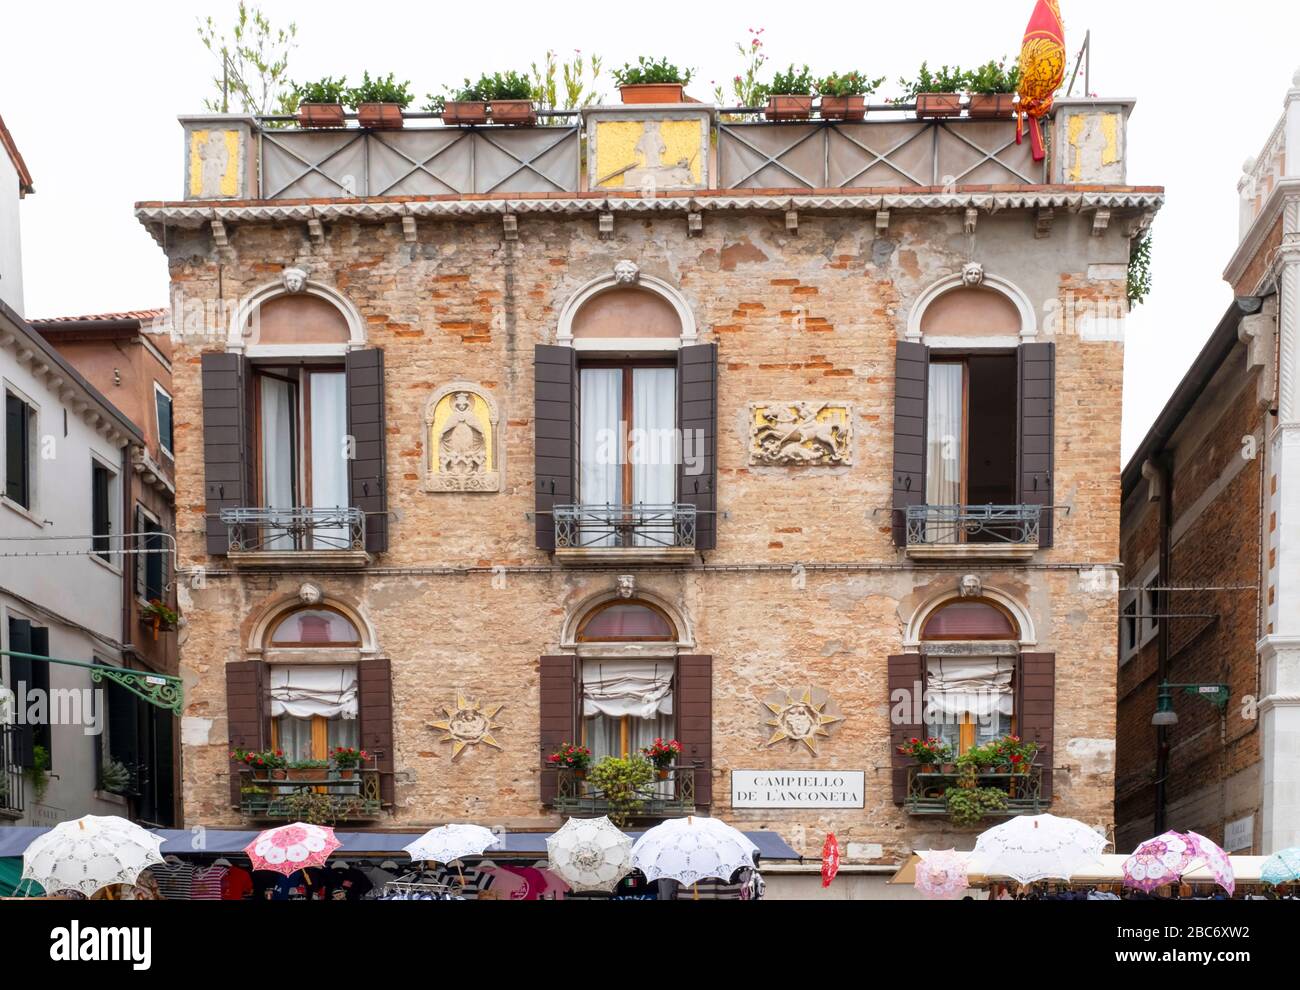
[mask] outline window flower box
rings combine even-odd
[[[830,120],[859,121],[864,120],[867,114],[866,105],[866,98],[863,94],[853,96],[822,96],[820,100],[820,115],[822,119]]]
[[[980,119],[1009,119],[1015,113],[1016,105],[1015,94],[1008,93],[984,94],[976,93],[971,95],[968,110],[970,117]]]
[[[300,126],[304,128],[340,128],[345,126],[344,108],[341,103],[304,103],[299,104],[298,111],[298,121]]]
[[[449,101],[445,103],[442,119],[444,124],[451,125],[478,125],[485,124],[488,119],[488,105],[486,101]]]
[[[384,130],[401,129],[404,125],[401,105],[396,103],[362,103],[357,106],[358,119],[361,127],[374,130]]]
[[[623,104],[668,104],[685,102],[683,85],[676,83],[646,83],[624,85],[619,87]]]
[[[537,118],[536,108],[531,100],[524,99],[520,100],[493,100],[490,105],[490,117],[494,123],[507,125],[528,126],[536,124]]]
[[[938,119],[959,117],[962,112],[961,94],[955,93],[919,93],[916,98],[916,113],[918,118],[925,119]]]
[[[765,113],[767,120],[779,121],[808,120],[812,113],[813,98],[812,94],[774,94],[769,96]]]

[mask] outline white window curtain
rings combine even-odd
[[[311,505],[319,509],[338,509],[349,505],[347,458],[344,443],[346,432],[346,380],[344,372],[310,373]],[[350,536],[347,527],[320,529],[314,533],[317,549],[341,549],[349,546]]]
[[[580,460],[579,501],[585,507],[619,506],[623,502],[622,483],[622,433],[620,426],[622,407],[622,371],[618,369],[596,368],[582,370],[580,377]],[[614,533],[597,540],[583,540],[584,546],[614,546],[617,542]]]
[[[291,383],[264,376],[260,378],[262,498],[264,507],[274,509],[292,509],[296,503],[294,469],[295,461],[294,406],[295,389]],[[270,527],[263,534],[264,550],[293,550],[292,539],[283,528]]]
[[[357,670],[355,666],[296,666],[277,664],[271,666],[271,717],[289,716],[306,720],[317,716],[329,719],[356,720],[358,711],[357,692]]]
[[[676,665],[672,660],[650,661],[587,660],[583,665],[583,708],[585,717],[604,715],[614,718],[628,716],[640,720],[653,721],[661,714],[672,714],[672,680]]]
[[[932,658],[928,660],[927,677],[927,708],[936,713],[952,717],[970,716],[977,719],[986,718],[995,713],[1011,717],[1014,704],[1012,681],[1015,665],[1013,659],[1004,657],[979,657],[975,658]]]
[[[665,506],[676,502],[676,371],[672,368],[634,368],[633,373],[632,500],[635,504]],[[670,535],[657,529],[653,537],[636,534],[634,539],[635,546],[670,543]],[[666,521],[656,520],[660,528]]]
[[[289,761],[297,761],[324,758],[315,756],[313,741],[313,720],[309,718],[298,718],[288,715],[277,718],[277,738],[279,746]],[[359,748],[359,722],[355,719],[340,718],[327,720],[326,742],[327,752],[340,747]]]
[[[963,366],[959,364],[932,363],[930,367],[927,429],[926,502],[932,506],[959,506],[962,501],[962,470],[964,435],[963,412]]]

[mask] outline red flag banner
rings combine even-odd
[[[1060,12],[1059,0],[1038,0],[1023,39],[1020,61],[1021,79],[1019,90],[1020,101],[1017,128],[1017,143],[1022,143],[1025,117],[1031,118],[1031,141],[1034,161],[1042,161],[1046,156],[1040,122],[1051,111],[1055,94],[1064,82],[1067,58],[1064,27]]]
[[[835,836],[832,832],[827,837],[822,850],[822,866],[821,871],[823,888],[828,888],[838,873],[840,862],[840,852],[838,842]]]

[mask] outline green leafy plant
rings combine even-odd
[[[491,75],[483,74],[476,82],[466,79],[463,86],[454,93],[453,98],[458,101],[529,100],[533,98],[533,84],[526,75],[513,71],[508,71],[504,73],[498,72]]]
[[[609,818],[619,828],[625,827],[629,820],[643,809],[646,788],[651,784],[655,773],[654,765],[644,758],[637,756],[626,759],[609,757],[597,764],[590,772],[589,781],[604,797],[609,806]]]
[[[1004,811],[1007,806],[1007,796],[1005,792],[992,788],[978,788],[957,787],[946,789],[945,798],[948,817],[953,824],[959,827],[969,827],[979,824],[988,814]]]
[[[961,93],[967,90],[970,78],[970,73],[957,67],[944,66],[934,73],[924,61],[914,79],[900,78],[898,84],[902,89],[903,95],[893,102],[898,103],[908,103],[915,102],[917,96],[924,93]]]
[[[749,40],[737,42],[735,47],[742,60],[741,70],[731,79],[731,96],[727,96],[723,86],[714,86],[715,103],[721,105],[731,102],[738,107],[756,107],[764,101],[762,84],[758,80],[759,73],[767,60],[762,39],[763,29],[751,29]],[[729,115],[729,119],[740,119],[746,115]]]
[[[554,51],[548,50],[540,66],[535,61],[530,67],[532,87],[531,98],[544,109],[563,110],[576,110],[598,103],[601,96],[598,85],[603,65],[601,56],[586,57],[577,49],[569,60],[561,62]]]
[[[142,615],[149,620],[156,621],[160,626],[175,627],[178,623],[180,618],[178,613],[167,606],[159,599],[153,599],[141,608]]]
[[[198,22],[198,34],[203,45],[217,59],[218,67],[212,81],[217,94],[214,98],[204,100],[204,108],[212,112],[229,113],[233,105],[239,112],[250,114],[267,114],[280,103],[287,83],[286,74],[290,52],[295,45],[296,24],[290,23],[287,28],[275,28],[259,8],[240,0],[233,25],[227,30],[218,28],[210,16]]]
[[[886,81],[884,76],[872,79],[857,70],[845,73],[834,73],[816,82],[815,89],[817,95],[835,97],[862,96],[872,94]]]
[[[1039,751],[1038,743],[1023,741],[1018,735],[1005,737],[991,744],[996,765],[1000,767],[1009,767],[1013,773],[1026,773],[1031,769]]]
[[[48,789],[51,760],[49,751],[45,746],[37,744],[32,749],[32,764],[24,768],[23,773],[24,778],[32,788],[34,799],[36,803],[42,802]]]
[[[759,88],[760,98],[765,99],[770,96],[791,95],[811,95],[814,91],[814,82],[812,74],[807,64],[798,69],[791,64],[786,70],[776,72],[771,81]]]
[[[354,769],[359,767],[371,757],[364,749],[353,747],[337,747],[331,753],[331,759],[335,767],[342,769]]]
[[[640,56],[636,65],[629,63],[613,72],[616,85],[621,86],[643,84],[675,84],[688,85],[693,76],[693,69],[680,69],[665,57],[655,60]]]
[[[125,764],[110,758],[105,760],[100,770],[99,780],[101,789],[111,793],[120,794],[125,793],[130,787],[132,780],[131,772]]]
[[[919,764],[924,766],[942,764],[950,761],[952,757],[952,750],[950,745],[937,738],[913,738],[907,742],[897,747],[897,751],[901,754],[912,758]]]
[[[1018,92],[1021,76],[1019,61],[1008,67],[1005,55],[1001,60],[993,60],[967,73],[966,85],[969,92],[982,95],[1012,94]]]
[[[288,769],[295,770],[311,770],[328,769],[331,761],[327,760],[308,759],[302,760],[290,761],[287,765]]]
[[[1152,260],[1152,236],[1148,233],[1133,243],[1128,267],[1127,290],[1128,299],[1131,306],[1141,305],[1145,302],[1153,287],[1153,280],[1151,268]]]
[[[344,808],[328,794],[318,792],[316,789],[308,787],[296,790],[284,796],[276,802],[277,810],[281,810],[288,814],[290,820],[317,825],[333,825]]]
[[[354,109],[362,104],[375,103],[396,104],[404,109],[413,99],[409,86],[409,81],[398,83],[392,73],[385,77],[377,77],[372,79],[368,71],[363,74],[363,79],[360,85],[345,92],[345,104]]]
[[[302,103],[342,105],[346,101],[348,92],[346,77],[335,78],[327,76],[317,81],[293,84],[291,90],[286,94],[281,106],[281,113],[295,113]]]

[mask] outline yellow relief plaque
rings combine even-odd
[[[454,383],[438,390],[426,406],[425,490],[433,492],[494,492],[500,490],[501,478],[499,436],[499,418],[495,403],[476,386],[470,383]]]
[[[703,145],[700,121],[690,119],[674,120],[657,117],[644,119],[599,120],[595,123],[596,151],[592,182],[593,188],[616,189],[664,189],[700,186],[703,182],[704,156],[708,151]]]
[[[240,192],[240,178],[243,168],[240,134],[238,130],[195,130],[190,133],[189,164],[189,198],[211,199],[222,198],[236,198]]]

